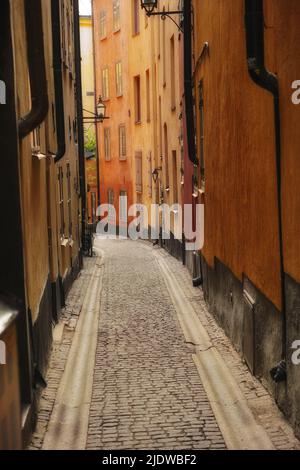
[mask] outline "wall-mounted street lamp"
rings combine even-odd
[[[162,169],[160,166],[159,168],[155,168],[152,172],[152,177],[155,184],[157,183],[159,175],[159,171],[162,171]]]
[[[97,124],[98,122],[103,123],[104,120],[110,119],[111,118],[106,116],[106,109],[107,109],[105,104],[103,101],[101,96],[99,96],[98,102],[96,108],[96,112],[94,113],[90,111],[84,109],[84,111],[90,114],[92,116],[84,117],[83,117],[85,125],[86,124]]]
[[[182,33],[183,31],[182,25],[178,24],[172,17],[172,15],[183,15],[184,11],[183,10],[171,11],[155,11],[158,7],[158,0],[141,0],[141,8],[145,10],[148,17],[153,16],[161,16],[161,19],[164,20],[168,17],[178,28]]]

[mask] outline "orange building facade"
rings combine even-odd
[[[100,163],[100,203],[114,205],[116,214],[116,225],[127,226],[126,218],[127,210],[125,204],[119,204],[120,197],[127,196],[128,206],[133,203],[133,165],[130,130],[130,97],[128,93],[129,88],[128,35],[131,19],[125,9],[127,1],[118,0],[114,1],[108,0],[92,0],[93,12],[95,64],[96,98],[101,97],[106,106],[108,119],[98,125],[97,132],[98,148]],[[111,213],[112,224],[114,218]]]

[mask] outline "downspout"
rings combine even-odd
[[[184,0],[184,86],[185,102],[186,124],[188,151],[189,159],[194,166],[198,166],[199,162],[197,156],[195,137],[194,106],[193,87],[192,54],[192,0]],[[193,252],[193,286],[197,287],[203,284],[203,277],[197,275],[197,268],[196,264],[197,253]]]
[[[265,66],[264,51],[264,4],[263,0],[245,0],[245,18],[248,68],[251,79],[260,87],[272,93],[274,100],[274,111],[276,147],[276,163],[277,185],[278,223],[279,240],[280,262],[281,286],[282,316],[282,361],[269,372],[276,383],[286,380],[286,307],[285,284],[284,256],[283,235],[282,193],[281,164],[281,139],[280,116],[279,89],[278,80],[277,76],[267,70]]]
[[[95,126],[96,136],[96,156],[97,178],[97,188],[98,206],[100,206],[101,201],[100,180],[100,173],[101,167],[100,169],[99,152],[99,144],[98,127],[96,122]],[[94,77],[95,99],[95,108],[96,110],[97,102],[98,98],[96,94],[97,87],[96,76],[97,65],[96,63],[95,42],[95,23],[94,25],[95,17],[94,11],[95,9],[94,4],[94,0],[91,1],[92,11],[92,18],[93,40],[93,46],[94,68]]]
[[[78,140],[79,162],[79,168],[80,188],[82,211],[82,246],[84,246],[86,223],[86,186],[85,163],[84,133],[83,124],[82,88],[81,63],[80,29],[79,8],[78,0],[74,0],[74,31],[75,53],[76,88],[77,119],[78,123]]]
[[[54,76],[55,98],[55,112],[56,122],[57,144],[57,151],[54,159],[55,163],[59,162],[64,156],[66,152],[65,127],[64,100],[63,92],[62,69],[61,39],[60,20],[60,9],[59,0],[52,0],[51,3],[52,29],[53,55],[53,68]]]
[[[192,0],[184,0],[184,84],[185,102],[186,124],[188,148],[188,155],[191,162],[195,165],[199,164],[197,156],[195,140],[194,106],[193,89],[192,59]]]
[[[31,109],[28,114],[20,118],[18,125],[19,135],[22,139],[26,137],[44,121],[48,113],[49,106],[46,73],[43,30],[43,22],[41,0],[26,0],[25,5],[25,19],[27,46],[27,56],[29,72],[31,99]]]

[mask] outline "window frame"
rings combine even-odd
[[[100,11],[99,26],[99,33],[100,39],[101,41],[107,38],[107,14],[106,10],[102,10]]]
[[[112,161],[111,160],[111,128],[109,127],[104,127],[103,133],[104,151],[104,158],[106,162]],[[108,147],[107,145],[108,142]]]
[[[65,238],[65,224],[64,203],[64,178],[63,169],[61,165],[58,169],[58,189],[59,201],[60,223],[60,234],[61,238]]]
[[[121,60],[115,63],[115,73],[116,91],[116,96],[119,97],[123,96],[123,69],[122,62]]]
[[[134,77],[134,93],[135,113],[135,124],[141,124],[142,120],[141,100],[141,77],[142,76],[138,75]]]
[[[128,216],[127,218],[128,207],[128,193],[126,189],[122,189],[120,190],[119,199],[120,202],[119,207],[119,213],[120,221],[123,222],[127,222]],[[124,207],[122,204],[122,199],[120,199],[124,197],[127,197],[127,199],[125,209],[126,213],[124,217],[123,216],[124,214],[123,209],[124,211]]]
[[[135,173],[135,177],[136,181],[135,180],[136,193],[141,194],[143,193],[143,166],[142,162],[143,158],[143,155],[142,151],[136,151],[135,154],[135,169],[136,169]]]
[[[116,33],[120,31],[121,29],[121,7],[120,0],[114,0],[113,3],[113,32]]]
[[[171,93],[171,110],[173,113],[176,109],[176,83],[175,76],[176,78],[175,63],[175,36],[174,33],[170,39],[170,73]]]
[[[132,35],[135,36],[139,35],[140,33],[140,0],[132,0]]]
[[[118,129],[119,137],[119,160],[122,161],[126,161],[127,159],[127,144],[126,125],[124,124],[120,124]],[[125,153],[121,153],[124,148],[125,146]],[[123,136],[122,134],[123,131]],[[122,141],[121,139],[122,136]],[[125,145],[124,143],[125,140]]]
[[[67,196],[68,216],[68,223],[69,235],[69,239],[72,239],[73,233],[73,229],[72,210],[72,199],[71,180],[71,167],[70,162],[67,162],[67,174],[66,172],[67,180]]]
[[[201,189],[205,190],[205,153],[204,149],[205,129],[204,104],[204,82],[201,78],[198,85],[198,94],[199,116],[199,151],[200,173],[200,179]]]
[[[103,101],[106,101],[110,99],[109,79],[109,68],[110,67],[106,66],[102,68],[101,72],[101,76],[102,98]],[[107,73],[105,77],[104,77],[104,73]]]
[[[150,71],[148,68],[146,71],[146,108],[147,122],[150,123],[151,121],[151,88],[150,75]]]

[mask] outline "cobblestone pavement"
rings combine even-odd
[[[42,392],[40,398],[36,429],[28,447],[29,450],[41,450],[55,402],[56,396],[65,367],[75,330],[81,311],[85,293],[91,278],[91,274],[94,266],[98,258],[85,258],[84,267],[79,276],[74,283],[68,296],[65,308],[62,310],[60,322],[61,334],[57,339],[54,336],[53,348],[46,377],[47,387]]]
[[[165,251],[146,242],[100,240],[96,243],[105,255],[100,262],[103,267],[101,306],[92,398],[91,402],[86,449],[226,449],[225,444],[197,370],[192,358],[193,351],[186,342],[177,319],[176,312],[157,262],[157,256],[161,257],[173,273],[217,349],[230,369],[256,420],[266,431],[276,449],[299,449],[300,445],[291,428],[262,384],[252,376],[224,333],[206,308],[201,289],[193,288],[190,275],[184,266]],[[85,259],[85,268],[71,289],[62,317],[63,330],[60,337],[55,340],[47,377],[48,387],[42,392],[37,427],[29,449],[41,449],[47,429],[83,302],[95,263],[99,263],[99,258]]]
[[[153,248],[149,243],[143,242],[149,251],[155,249],[168,265],[186,294],[201,322],[210,336],[212,342],[224,359],[226,364],[233,374],[235,380],[246,399],[249,407],[258,423],[265,429],[271,440],[276,450],[300,450],[300,442],[295,436],[292,428],[278,408],[274,400],[261,382],[252,375],[248,368],[234,348],[230,340],[225,334],[222,328],[218,326],[212,314],[208,310],[204,299],[202,290],[198,288],[194,288],[191,281],[191,277],[187,270],[180,262],[170,255],[164,250],[158,247]]]
[[[191,351],[187,346],[177,321],[175,309],[169,296],[157,263],[152,253],[143,244],[130,241],[106,241],[97,241],[105,253],[102,298],[99,327],[99,334],[87,445],[89,449],[225,449],[225,444],[192,358]]]

